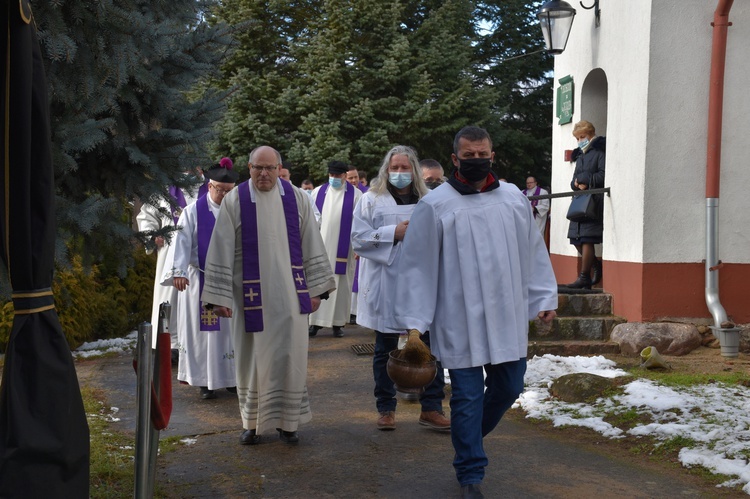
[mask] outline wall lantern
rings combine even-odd
[[[546,49],[554,55],[561,54],[565,49],[576,11],[571,5],[564,1],[560,0],[550,0],[541,6],[537,14],[543,33],[545,41]]]
[[[590,6],[585,6],[582,1],[578,3],[580,3],[581,7],[587,10],[589,10],[594,9],[595,17],[595,24],[597,28],[600,26],[600,16],[601,10],[599,7],[599,0],[594,0],[594,3]]]

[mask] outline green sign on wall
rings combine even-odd
[[[556,115],[559,119],[558,125],[570,123],[573,119],[574,99],[574,85],[572,76],[566,76],[558,80],[560,84],[557,89],[556,111]]]

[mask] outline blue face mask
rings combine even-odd
[[[579,140],[578,145],[580,149],[584,149],[589,143],[589,141],[588,139],[584,139],[580,141]]]
[[[389,183],[398,189],[404,188],[411,184],[412,180],[412,172],[389,172]]]
[[[341,188],[343,184],[343,180],[342,178],[332,177],[329,176],[329,183],[332,188],[337,189]]]

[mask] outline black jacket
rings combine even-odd
[[[604,188],[605,178],[605,159],[606,137],[595,137],[592,141],[590,146],[585,154],[578,148],[574,149],[572,157],[576,162],[576,166],[570,186],[572,190],[579,190],[575,185],[576,179],[579,184],[586,184],[588,189]],[[598,219],[580,222],[570,222],[568,238],[590,237],[601,240],[603,232],[603,195],[599,194],[594,196],[597,202]]]

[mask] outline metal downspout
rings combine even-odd
[[[715,327],[733,327],[727,324],[727,314],[719,300],[719,271],[721,264],[718,258],[719,196],[722,125],[724,82],[727,36],[729,26],[728,15],[734,0],[720,0],[714,13],[709,97],[706,181],[706,250],[705,273],[705,297],[708,308],[713,317]]]

